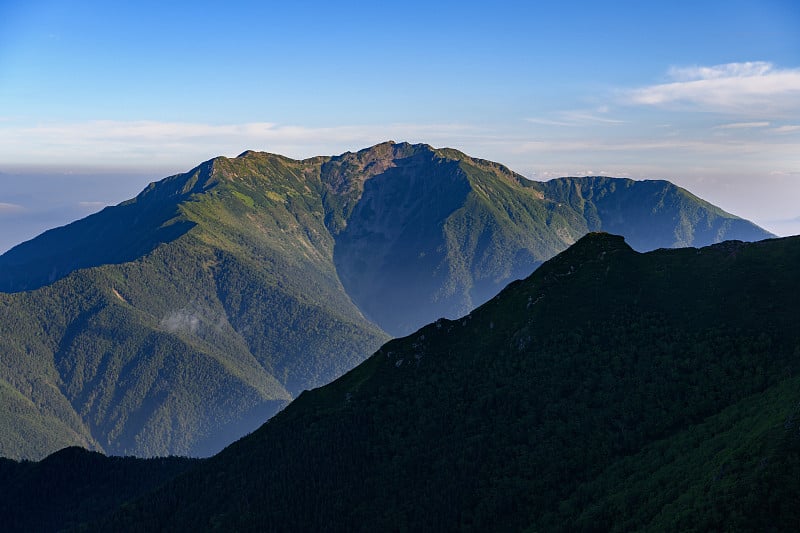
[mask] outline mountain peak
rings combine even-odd
[[[604,261],[613,256],[625,257],[637,253],[627,244],[623,236],[602,232],[590,232],[579,239],[567,249],[544,263],[534,274],[535,275],[553,279],[571,275],[584,265],[597,264]]]
[[[616,251],[621,250],[630,251],[634,250],[625,242],[624,236],[601,231],[595,231],[588,233],[579,239],[572,248],[575,249],[580,249],[606,251]]]
[[[363,156],[372,156],[374,157],[387,156],[395,159],[407,157],[421,153],[432,153],[436,150],[432,146],[422,143],[418,143],[414,144],[403,141],[397,142],[390,140],[358,151],[357,154],[363,154]]]
[[[422,153],[434,153],[433,147],[423,144],[417,144],[413,145],[406,142],[397,143],[393,141],[388,141],[354,152],[346,152],[338,156],[332,157],[322,165],[322,179],[330,191],[338,194],[355,195],[354,201],[358,199],[363,189],[364,182],[397,166],[399,160],[406,159]]]
[[[592,260],[612,254],[621,253],[629,254],[636,253],[625,241],[623,236],[600,231],[596,231],[585,234],[566,250],[554,258],[564,257],[572,262],[586,260]]]
[[[51,454],[42,460],[42,463],[75,463],[87,459],[87,460],[102,458],[103,456],[99,452],[91,451],[79,446],[68,446]]]

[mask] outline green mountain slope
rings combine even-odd
[[[442,319],[405,338],[388,342],[374,356],[331,384],[304,394],[261,428],[193,470],[91,529],[354,530],[510,530],[795,529],[798,523],[797,489],[800,472],[800,439],[798,435],[800,332],[796,327],[800,298],[800,237],[750,243],[730,242],[705,248],[635,253],[619,236],[591,234],[466,317],[455,321]]]
[[[296,163],[276,156],[256,155],[235,160],[218,159],[187,174],[157,183],[136,200],[146,206],[151,195],[164,204],[171,197],[175,217],[166,223],[192,229],[135,260],[76,270],[60,280],[30,292],[0,295],[0,348],[5,382],[31,400],[42,418],[57,418],[79,437],[71,441],[115,454],[160,455],[171,453],[207,455],[258,425],[302,390],[324,383],[355,365],[387,338],[384,333],[363,318],[339,284],[332,262],[333,241],[324,229],[321,201]],[[36,440],[50,441],[46,434],[31,440],[37,445],[26,445],[28,428],[14,421],[15,414],[4,409],[0,421],[8,417],[5,456],[30,457],[54,450]],[[125,220],[129,204],[105,210],[107,218]],[[82,235],[87,244],[92,236],[70,226],[61,231]],[[98,242],[113,236],[115,231],[97,236]]]
[[[0,456],[35,459],[72,443],[115,454],[157,455],[172,454],[208,455],[255,427],[303,390],[324,384],[356,365],[391,335],[405,334],[442,316],[453,318],[468,312],[591,230],[613,227],[643,248],[709,243],[728,238],[757,239],[769,234],[694,197],[671,184],[605,178],[565,179],[542,183],[529,181],[499,164],[470,157],[458,151],[404,143],[385,143],[354,153],[298,161],[273,154],[246,152],[236,158],[215,158],[184,174],[154,183],[134,199],[38,237],[0,255],[0,349],[0,393],[9,399],[0,410]]]
[[[700,246],[733,239],[748,241],[760,240],[770,236],[760,228],[749,222],[729,214],[683,189],[663,180],[650,180],[640,181],[604,177],[557,178],[543,184],[546,196],[568,204],[584,217],[589,231],[604,231],[616,234],[624,234],[628,243],[636,250],[645,251],[658,248]]]
[[[153,250],[158,244],[174,240],[201,221],[206,233],[215,233],[213,213],[181,216],[191,197],[213,189],[218,183],[211,169],[229,166],[229,178],[244,173],[258,177],[240,197],[228,196],[255,210],[279,208],[288,199],[287,209],[315,209],[317,214],[293,220],[285,213],[277,217],[285,223],[310,230],[314,243],[290,238],[287,245],[279,244],[287,227],[265,225],[255,243],[270,233],[270,245],[280,250],[285,246],[333,246],[336,272],[352,299],[369,318],[391,334],[406,334],[441,316],[455,318],[487,300],[509,282],[527,276],[538,264],[563,250],[588,231],[607,231],[625,235],[636,250],[645,251],[663,247],[702,246],[732,239],[757,240],[773,236],[749,222],[729,214],[668,182],[598,177],[556,179],[545,183],[530,181],[499,164],[467,156],[456,150],[389,142],[342,156],[296,160],[248,151],[232,161],[222,157],[204,164],[188,174],[176,176],[152,185],[136,198],[67,226],[50,231],[0,256],[0,290],[11,292],[36,288],[57,280],[76,269],[133,260]],[[227,222],[223,243],[237,242],[254,227],[230,225],[240,219],[223,217]],[[297,175],[285,183],[287,167]],[[323,213],[324,228],[314,219]],[[253,245],[252,235],[239,244]],[[252,194],[261,197],[262,203],[255,205]]]
[[[456,318],[489,299],[509,282],[527,276],[535,267],[567,247],[589,231],[612,231],[630,237],[634,247],[641,251],[678,246],[703,246],[730,239],[757,240],[773,236],[751,223],[726,213],[668,182],[642,182],[613,178],[563,178],[544,183],[530,181],[499,164],[470,157],[453,149],[433,149],[429,146],[386,143],[354,154],[345,154],[323,165],[322,178],[328,187],[326,198],[330,211],[328,225],[336,240],[334,254],[337,270],[348,293],[366,316],[393,335],[407,334],[440,317]]]
[[[0,291],[11,292],[35,289],[64,277],[75,270],[111,263],[121,263],[134,260],[150,252],[162,243],[172,241],[188,231],[194,224],[179,215],[178,204],[214,185],[209,179],[213,162],[206,162],[192,172],[167,178],[158,183],[153,183],[135,198],[114,207],[108,207],[97,213],[63,227],[52,229],[31,240],[14,247],[0,257]]]

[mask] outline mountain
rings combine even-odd
[[[175,476],[198,464],[202,460],[173,457],[146,460],[129,457],[109,457],[73,446],[56,452],[40,462],[16,461],[0,458],[0,512],[5,532],[60,531],[100,517],[113,511],[125,502],[148,493]]]
[[[522,277],[589,231],[608,231],[626,235],[634,249],[645,251],[663,247],[702,246],[725,240],[759,240],[774,236],[751,223],[729,214],[669,182],[597,177],[555,179],[544,183],[531,181],[499,164],[470,157],[455,150],[388,142],[355,153],[297,161],[278,156],[247,151],[236,159],[216,158],[187,173],[152,185],[137,198],[73,224],[50,231],[0,256],[0,290],[8,292],[36,289],[81,268],[132,261],[185,234],[200,221],[207,231],[216,220],[179,216],[180,207],[205,194],[219,183],[215,170],[240,185],[239,176],[250,176],[249,189],[236,198],[255,211],[268,210],[287,199],[282,177],[290,166],[302,183],[289,183],[289,192],[305,187],[306,200],[324,213],[324,227],[308,215],[291,222],[328,241],[323,246],[333,248],[336,272],[359,308],[380,327],[395,335],[408,333],[441,316],[456,318],[495,294],[509,282]],[[300,240],[300,245],[316,246],[321,243]],[[264,201],[253,204],[252,191]],[[230,227],[229,239],[241,229]]]
[[[732,238],[747,240],[771,236],[753,224],[726,213],[668,182],[599,178],[565,178],[544,183],[530,181],[499,164],[424,145],[385,143],[354,153],[298,161],[273,154],[246,152],[235,158],[215,158],[186,173],[153,183],[135,198],[21,244],[0,257],[0,343],[0,456],[37,459],[64,446],[78,445],[112,454],[159,455],[174,454],[209,455],[252,429],[306,389],[322,385],[359,363],[392,335],[404,335],[437,318],[463,315],[592,230],[613,228],[629,236],[638,249],[706,244]]]
[[[745,220],[730,215],[719,208],[666,181],[660,180],[633,181],[602,177],[554,179],[544,184],[546,196],[569,204],[586,219],[589,231],[604,231],[615,234],[624,234],[627,242],[637,251],[646,251],[658,248],[701,246],[731,240],[755,241],[774,236]]]
[[[365,319],[346,294],[332,265],[333,240],[325,229],[321,196],[302,164],[276,155],[213,160],[188,173],[151,185],[135,199],[46,234],[3,255],[7,282],[38,289],[0,296],[0,351],[3,355],[0,392],[16,399],[20,407],[0,410],[4,456],[37,458],[69,443],[120,455],[210,454],[263,422],[302,390],[323,384],[354,366],[389,337]]]
[[[452,149],[435,150],[422,146],[384,144],[356,154],[346,154],[323,166],[323,180],[334,185],[334,192],[346,191],[350,199],[339,222],[329,225],[336,240],[334,259],[340,277],[348,293],[366,316],[392,335],[405,335],[440,317],[453,318],[465,314],[497,293],[509,282],[529,275],[539,264],[557,254],[589,231],[611,231],[628,236],[635,249],[642,251],[665,247],[702,246],[731,239],[758,240],[774,236],[749,222],[726,213],[667,181],[639,181],[615,178],[562,178],[543,183],[531,181],[499,164],[471,157]]]
[[[377,530],[688,530],[795,530],[800,518],[797,496],[800,485],[800,331],[795,327],[800,308],[800,237],[745,243],[733,241],[707,247],[637,253],[618,236],[593,232],[470,314],[456,321],[441,319],[404,338],[390,341],[362,364],[327,386],[305,393],[258,430],[134,502],[84,528],[91,531],[187,530],[332,531]]]

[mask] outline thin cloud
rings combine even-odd
[[[800,131],[800,125],[782,125],[784,126],[777,127],[771,130],[772,131],[778,133],[788,133],[798,131]]]
[[[577,124],[580,123],[592,123],[615,124],[621,124],[625,122],[624,120],[613,119],[596,114],[578,111],[570,111],[564,113],[563,116],[567,119]]]
[[[539,117],[532,117],[524,119],[528,122],[541,125],[565,127],[582,127],[582,126],[603,124],[610,125],[616,125],[625,123],[625,121],[604,116],[604,114],[609,113],[609,106],[602,106],[593,111],[577,110],[563,111],[555,114],[555,119]]]
[[[695,139],[680,139],[671,137],[664,139],[616,139],[594,138],[562,140],[533,140],[517,143],[512,151],[518,153],[576,152],[575,154],[597,152],[615,152],[626,153],[671,150],[679,150],[703,154],[782,153],[795,147],[791,144],[733,140]]]
[[[6,203],[0,202],[0,214],[17,213],[25,211],[24,207],[20,205],[11,203]]]
[[[700,80],[718,79],[742,77],[762,76],[769,73],[773,68],[772,63],[759,61],[757,62],[747,62],[723,64],[709,67],[698,66],[684,67],[671,67],[669,70],[669,76],[674,80],[680,82],[688,82]]]
[[[770,126],[770,122],[763,121],[759,122],[742,122],[725,124],[717,126],[713,129],[741,129],[760,128],[764,128]]]
[[[707,67],[699,66],[670,69],[669,76],[673,81],[627,91],[624,99],[635,105],[658,106],[682,106],[704,111],[735,112],[742,114],[786,113],[800,111],[800,69],[781,69],[768,62],[742,62]]]
[[[474,128],[460,124],[422,124],[356,125],[336,127],[305,127],[263,122],[236,124],[220,124],[144,121],[85,121],[72,123],[49,123],[31,127],[0,124],[0,159],[9,164],[99,164],[112,164],[124,167],[127,163],[141,166],[144,161],[153,166],[185,161],[188,165],[219,155],[233,156],[247,149],[264,150],[300,158],[323,154],[338,153],[367,146],[390,139],[418,142],[463,141],[475,135]]]
[[[576,125],[573,123],[543,118],[532,117],[530,118],[526,118],[525,121],[535,124],[550,126],[568,127]]]

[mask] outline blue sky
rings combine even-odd
[[[45,229],[130,197],[150,181],[188,169],[216,155],[233,156],[249,148],[299,157],[341,153],[390,139],[454,147],[478,157],[499,161],[533,179],[592,174],[668,179],[725,208],[781,234],[800,233],[800,121],[800,1],[549,2],[166,2],[20,1],[0,0],[0,251]]]

